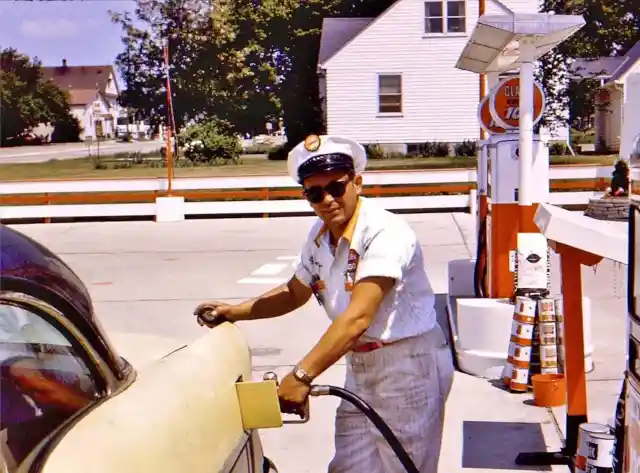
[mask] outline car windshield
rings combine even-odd
[[[5,466],[3,472],[14,472],[41,441],[64,423],[74,414],[94,401],[98,395],[95,381],[82,356],[77,350],[71,334],[52,318],[45,317],[45,312],[32,310],[0,296],[0,453]]]

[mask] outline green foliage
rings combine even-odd
[[[376,17],[391,5],[395,0],[264,0],[258,4],[244,0],[214,0],[207,2],[196,0],[137,0],[136,23],[142,23],[145,28],[135,26],[131,15],[113,13],[111,18],[123,28],[124,52],[117,57],[117,66],[125,81],[127,89],[122,100],[123,104],[138,109],[155,124],[163,123],[167,114],[165,95],[165,76],[162,63],[162,39],[168,37],[170,56],[175,120],[178,129],[191,119],[203,116],[224,119],[232,124],[234,132],[256,134],[264,130],[265,121],[283,117],[289,142],[283,147],[288,150],[311,133],[325,132],[318,89],[317,62],[323,18],[333,16]]]
[[[378,160],[387,158],[388,156],[379,145],[375,144],[373,145],[366,145],[364,146],[367,156],[368,160]]]
[[[59,143],[80,142],[80,135],[82,132],[82,128],[78,119],[70,114],[68,114],[58,119],[54,124],[54,129],[51,135],[51,143]]]
[[[475,157],[477,154],[477,146],[475,141],[470,140],[466,140],[459,143],[454,144],[454,151],[456,156],[460,156]]]
[[[0,145],[15,144],[22,143],[36,126],[49,123],[58,128],[55,139],[67,138],[71,141],[76,141],[78,137],[79,124],[74,123],[75,118],[71,116],[67,95],[51,82],[44,80],[40,62],[34,60],[12,48],[0,50],[0,122],[2,126],[0,130]]]
[[[195,164],[210,164],[218,162],[219,160],[232,161],[237,161],[242,153],[242,148],[238,139],[232,135],[226,134],[222,131],[219,123],[215,120],[209,120],[201,123],[188,126],[179,136],[178,141],[180,145],[183,149],[185,158]]]
[[[288,156],[288,150],[286,146],[287,145],[281,145],[274,148],[268,152],[267,157],[270,160],[287,160]]]
[[[566,143],[562,142],[552,142],[549,146],[549,154],[552,156],[564,156],[569,154],[569,149]]]
[[[166,75],[163,56],[164,42],[168,43],[174,118],[177,130],[191,120],[215,116],[230,123],[236,132],[251,133],[264,130],[264,122],[278,116],[278,102],[274,92],[275,72],[263,58],[263,48],[257,44],[255,35],[243,35],[239,28],[243,18],[236,15],[238,11],[233,0],[215,0],[211,3],[188,0],[137,0],[135,23],[145,26],[137,28],[131,15],[112,13],[112,20],[123,28],[124,51],[117,57],[116,64],[123,77],[127,89],[122,98],[122,104],[136,109],[155,125],[165,122],[168,115],[166,96]]]
[[[448,157],[450,154],[450,147],[449,143],[443,142],[426,142],[418,146],[417,150],[417,154],[421,156],[428,157]]]

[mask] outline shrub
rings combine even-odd
[[[55,123],[53,131],[51,135],[51,143],[61,143],[80,142],[80,135],[83,130],[81,125],[77,118],[71,115],[67,115]]]
[[[549,154],[552,156],[564,156],[569,154],[569,149],[566,143],[562,142],[552,142],[549,146]]]
[[[268,152],[267,157],[270,160],[287,160],[288,156],[288,152],[285,145],[281,145],[272,149]]]
[[[192,125],[183,130],[178,137],[178,142],[183,150],[185,158],[195,164],[213,164],[219,161],[228,161],[237,162],[242,152],[242,146],[236,137],[225,133],[219,123],[215,120],[210,120],[205,122]]]
[[[477,149],[476,142],[471,140],[465,140],[462,142],[454,144],[454,149],[456,156],[466,156],[473,157],[477,155]]]
[[[270,144],[262,144],[260,145],[256,145],[247,147],[243,149],[242,153],[246,155],[257,154],[268,154],[273,151],[275,151],[282,146]]]
[[[448,157],[450,153],[449,148],[449,143],[443,142],[427,142],[419,145],[419,154],[425,157]]]
[[[387,158],[387,154],[384,151],[379,145],[376,144],[372,145],[368,144],[364,146],[367,156],[367,158],[371,160],[378,160]]]

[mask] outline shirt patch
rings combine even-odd
[[[347,268],[345,272],[345,289],[347,292],[351,292],[355,283],[355,278],[360,257],[358,253],[355,249],[351,248],[349,250],[347,262]]]

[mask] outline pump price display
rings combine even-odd
[[[499,127],[510,129],[518,128],[520,117],[520,109],[519,105],[520,95],[520,82],[519,78],[511,78],[502,81],[491,92],[489,102],[491,115]],[[541,87],[538,83],[534,83],[533,118],[533,123],[536,124],[541,119],[544,110],[545,100],[544,94]]]

